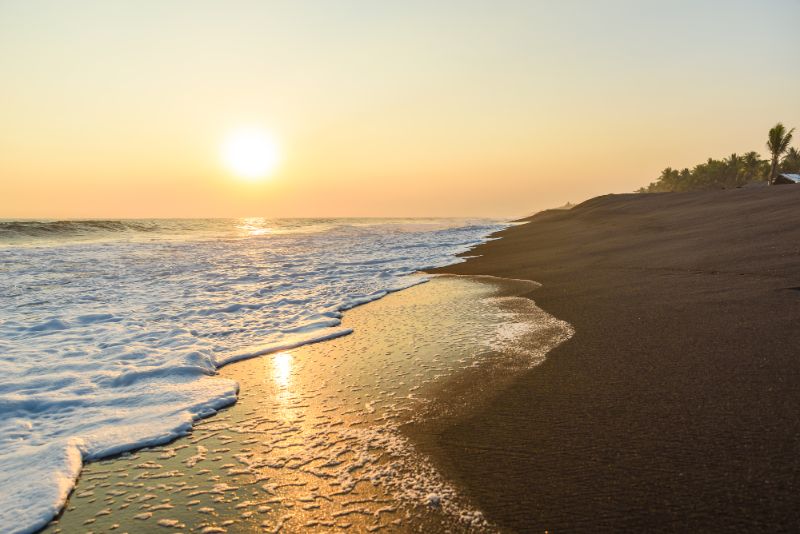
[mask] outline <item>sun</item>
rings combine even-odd
[[[224,140],[221,150],[222,159],[225,166],[231,173],[244,180],[257,181],[268,177],[275,171],[280,159],[279,148],[274,138],[266,131],[253,127],[238,129],[229,133]]]

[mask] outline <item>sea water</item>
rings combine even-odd
[[[203,220],[65,221],[0,221],[0,449],[0,531],[27,532],[43,526],[58,512],[85,461],[141,446],[166,442],[190,430],[193,421],[235,401],[238,385],[227,379],[203,380],[224,363],[350,333],[339,327],[343,311],[426,280],[416,271],[457,261],[455,255],[487,239],[504,224],[485,220],[400,219],[388,220],[320,219],[310,220]]]

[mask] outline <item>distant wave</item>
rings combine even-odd
[[[13,245],[44,241],[58,241],[111,240],[133,238],[137,235],[147,234],[147,239],[205,236],[211,238],[236,238],[286,234],[322,234],[334,231],[344,235],[372,235],[374,228],[381,226],[392,227],[396,233],[448,232],[457,227],[462,231],[472,231],[480,235],[497,229],[491,222],[471,220],[419,219],[255,219],[128,219],[104,220],[96,219],[47,221],[43,220],[0,220],[0,244]],[[410,244],[408,248],[427,247],[426,243],[418,244]],[[482,241],[472,239],[461,244],[472,245]]]
[[[33,237],[53,237],[83,235],[101,232],[153,232],[159,230],[159,225],[153,221],[94,220],[63,220],[61,221],[0,221],[0,239],[28,238]]]

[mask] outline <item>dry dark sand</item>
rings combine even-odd
[[[800,529],[800,271],[800,186],[680,194],[618,195],[595,198],[568,211],[542,212],[469,254],[481,256],[441,271],[532,279],[544,285],[529,294],[540,307],[575,326],[575,337],[554,350],[543,364],[522,375],[484,407],[445,428],[425,428],[422,445],[448,477],[464,485],[467,496],[495,523],[515,531],[781,531]]]

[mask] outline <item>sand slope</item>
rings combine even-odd
[[[576,327],[574,338],[555,350],[546,361],[500,394],[489,407],[442,431],[430,446],[450,476],[463,483],[490,519],[518,531],[643,529],[764,530],[792,529],[800,525],[800,290],[800,252],[800,187],[779,187],[681,194],[615,195],[595,198],[567,211],[542,212],[471,253],[483,256],[442,270],[462,274],[486,274],[537,280],[544,286],[529,295],[543,308]]]

